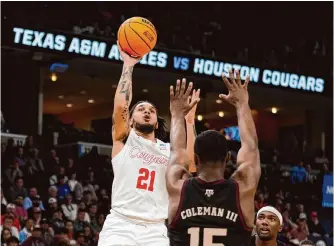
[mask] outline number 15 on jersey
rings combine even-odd
[[[147,190],[153,192],[154,188],[154,184],[156,171],[150,171],[149,169],[145,168],[140,168],[139,171],[136,188],[139,189]]]
[[[224,244],[220,243],[213,243],[213,236],[227,236],[227,229],[221,228],[204,228],[203,231],[203,246],[224,246]],[[193,227],[188,229],[188,234],[190,234],[190,246],[199,246],[200,244],[200,228],[198,227]]]

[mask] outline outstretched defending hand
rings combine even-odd
[[[193,84],[194,83],[190,82],[186,90],[186,79],[182,79],[182,85],[179,79],[177,81],[175,89],[175,94],[173,86],[170,86],[170,111],[172,116],[180,116],[185,117],[190,110],[200,101],[200,98],[196,98],[193,100],[189,101],[189,96],[192,90]]]
[[[249,99],[248,90],[248,84],[250,79],[249,75],[247,76],[245,81],[243,85],[241,82],[240,75],[238,70],[236,70],[236,79],[235,81],[234,76],[232,70],[229,70],[229,72],[230,82],[223,73],[222,77],[224,82],[229,91],[228,95],[222,94],[218,96],[223,99],[236,107],[237,107],[244,104],[248,104]]]
[[[186,121],[189,123],[190,123],[194,124],[195,120],[196,111],[197,107],[197,102],[188,113],[185,117]],[[190,103],[196,100],[200,99],[200,89],[196,90],[194,89],[191,97],[189,97],[189,103]]]
[[[137,58],[134,58],[129,55],[122,50],[120,46],[118,41],[117,40],[117,45],[122,59],[124,63],[124,65],[130,66],[134,66],[141,58],[142,57]]]

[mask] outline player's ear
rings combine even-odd
[[[159,125],[159,123],[157,121],[155,128],[156,129],[158,129]]]
[[[226,164],[231,158],[231,153],[232,152],[228,151],[225,158],[224,163]]]
[[[195,153],[194,154],[194,160],[196,168],[200,163],[200,160],[198,155]]]
[[[281,224],[278,231],[281,232],[283,228]]]

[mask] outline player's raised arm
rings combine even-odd
[[[228,95],[221,94],[220,97],[235,106],[237,113],[238,123],[241,141],[241,147],[237,156],[237,170],[234,176],[235,179],[244,183],[249,191],[255,194],[256,189],[261,175],[260,160],[258,146],[258,140],[254,122],[249,105],[248,84],[250,79],[248,75],[243,85],[241,81],[239,72],[236,70],[236,78],[235,80],[231,69],[229,72],[230,81],[223,75],[224,82],[228,89],[229,93]]]
[[[190,159],[188,169],[190,173],[192,173],[196,172],[196,168],[194,158],[194,149],[195,139],[197,135],[195,127],[195,116],[197,107],[197,103],[189,112],[186,116],[185,118],[186,124],[187,144],[187,152]],[[192,97],[190,98],[190,102],[199,99],[200,95],[200,89],[196,90],[193,90]]]
[[[140,60],[131,57],[121,50],[120,46],[118,45],[119,50],[121,56],[123,60],[123,68],[121,77],[118,84],[114,99],[113,122],[112,132],[113,142],[112,157],[115,157],[122,149],[124,145],[124,140],[128,135],[130,130],[129,121],[129,107],[131,103],[132,97],[132,76],[134,65]]]
[[[187,151],[186,137],[186,133],[184,119],[187,114],[192,108],[196,104],[199,102],[199,98],[190,102],[188,99],[192,89],[193,84],[190,82],[187,89],[186,86],[186,80],[182,79],[182,85],[179,79],[176,84],[175,93],[172,85],[170,88],[170,103],[171,121],[170,142],[171,150],[169,162],[166,175],[167,189],[170,195],[174,194],[180,191],[183,183],[182,178],[188,178],[190,175],[185,167],[189,162],[189,157]]]

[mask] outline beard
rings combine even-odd
[[[144,124],[134,123],[133,127],[140,132],[144,134],[149,134],[153,132],[154,132],[155,128],[155,125],[148,124]]]

